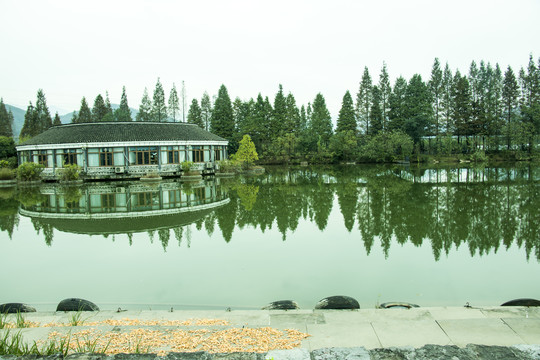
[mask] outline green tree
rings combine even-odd
[[[13,122],[13,115],[11,111],[11,110],[8,112],[3,101],[3,98],[0,98],[0,136],[11,137],[13,136],[13,130],[12,132]]]
[[[441,113],[442,117],[441,126],[448,135],[452,134],[454,130],[452,113],[453,109],[453,75],[447,62],[443,74],[442,85],[441,104]]]
[[[440,132],[441,124],[440,126],[441,119],[440,115],[441,111],[441,106],[443,90],[443,72],[440,66],[439,58],[435,58],[432,68],[431,77],[428,84],[431,95],[432,101],[433,113],[434,117],[433,120],[434,130],[433,132],[435,136],[438,136]]]
[[[110,100],[109,96],[108,91],[106,91],[105,106],[107,110],[107,112],[102,121],[114,121],[114,114]]]
[[[518,103],[519,89],[516,78],[512,69],[509,65],[504,75],[502,95],[503,100],[506,126],[507,148],[510,149],[511,147],[511,131],[513,127],[512,125]]]
[[[346,91],[342,101],[342,106],[339,112],[337,123],[337,132],[352,131],[356,134],[356,122],[353,102],[352,97],[349,91]]]
[[[53,122],[53,126],[57,126],[62,125],[59,114],[58,113],[57,111],[55,114],[55,116]]]
[[[36,104],[35,110],[37,118],[37,130],[36,128],[37,133],[35,135],[39,134],[43,132],[52,126],[52,119],[48,107],[47,107],[45,95],[42,89],[38,89]]]
[[[38,134],[38,121],[37,114],[34,107],[30,101],[25,114],[25,119],[19,136],[22,140],[22,138],[30,138]]]
[[[373,87],[372,80],[367,67],[365,67],[364,71],[357,95],[356,110],[356,114],[359,128],[361,129],[365,135],[370,135],[370,112],[372,104],[372,89]]]
[[[284,126],[287,120],[287,108],[286,101],[285,97],[283,93],[283,88],[280,83],[278,92],[275,97],[274,102],[273,112],[270,123],[268,124],[269,128],[269,131],[275,138],[284,134]]]
[[[408,84],[405,98],[407,106],[406,117],[404,128],[405,132],[412,138],[415,143],[418,143],[422,137],[426,135],[429,127],[433,109],[432,108],[430,92],[428,86],[423,81],[419,74],[413,75]]]
[[[197,99],[193,99],[187,115],[187,122],[191,124],[195,124],[200,127],[204,129],[204,124],[202,118],[201,110],[198,103]]]
[[[142,98],[141,103],[139,107],[139,111],[136,117],[136,121],[141,121],[145,122],[152,121],[152,114],[151,116],[152,108],[152,102],[148,94],[147,88],[145,87]]]
[[[205,91],[201,99],[201,110],[204,126],[203,128],[208,131],[210,128],[212,113],[212,105],[210,97],[206,91]]]
[[[470,88],[468,80],[466,76],[461,76],[460,72],[456,71],[454,78],[453,89],[453,103],[452,116],[454,121],[455,133],[458,137],[458,143],[460,143],[462,137],[471,135],[470,127],[472,110]]]
[[[165,95],[164,90],[159,78],[158,79],[154,90],[153,97],[153,101],[151,111],[151,121],[159,122],[163,122],[167,120],[167,109],[165,103]]]
[[[404,126],[407,115],[407,106],[408,106],[406,97],[408,84],[406,80],[401,75],[395,82],[393,91],[389,98],[389,104],[390,108],[388,114],[389,119],[388,122],[388,127],[390,131],[399,130],[404,131]]]
[[[92,122],[92,113],[84,96],[81,101],[81,106],[79,111],[78,116],[75,120],[79,123],[85,123]]]
[[[175,84],[173,82],[173,86],[170,92],[168,103],[168,107],[169,115],[173,120],[173,122],[176,122],[176,117],[179,112],[180,107],[179,104],[179,100],[178,95]],[[189,121],[189,112],[188,114],[188,123]],[[202,129],[205,126],[201,126]],[[198,107],[198,102],[197,105]]]
[[[380,100],[380,104],[382,116],[382,130],[385,131],[387,130],[388,113],[390,107],[389,102],[390,95],[392,91],[388,73],[387,70],[387,66],[385,62],[383,62],[383,67],[380,74],[379,81]]]
[[[383,130],[383,119],[381,107],[381,93],[378,86],[374,85],[372,88],[372,100],[369,117],[369,126],[370,128],[369,135],[375,135]]]
[[[313,107],[311,117],[311,127],[312,141],[318,143],[324,147],[328,147],[330,139],[332,135],[332,123],[330,114],[327,108],[324,96],[320,93],[318,93],[315,98],[313,103]]]
[[[98,94],[96,98],[95,99],[94,104],[92,110],[92,121],[95,122],[102,122],[104,117],[106,116],[108,111],[103,98],[101,94]]]
[[[218,92],[218,95],[215,101],[214,109],[212,113],[212,118],[211,129],[213,133],[226,139],[231,140],[233,135],[234,129],[234,121],[232,105],[226,86],[222,84]]]
[[[9,136],[0,136],[0,159],[5,159],[14,158],[14,165],[16,166],[17,161],[16,158],[17,155],[15,143],[13,137]],[[2,167],[1,165],[0,168]]]
[[[125,86],[123,86],[120,104],[118,109],[116,109],[114,113],[116,121],[121,122],[130,122],[133,120],[131,114],[131,110],[129,107],[126,92]]]
[[[249,135],[244,135],[241,141],[240,141],[238,150],[234,156],[234,160],[241,162],[243,168],[248,169],[252,167],[254,163],[254,161],[258,160],[258,155],[254,144],[251,139]]]
[[[283,127],[285,133],[293,133],[298,135],[300,131],[301,125],[300,113],[298,108],[296,104],[296,101],[292,93],[289,93],[286,98],[286,121]]]

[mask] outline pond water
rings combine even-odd
[[[272,301],[286,299],[296,300],[302,309],[310,309],[322,298],[334,295],[348,295],[357,299],[362,308],[373,308],[378,302],[403,301],[425,306],[488,306],[523,297],[540,298],[540,168],[525,166],[514,168],[430,168],[399,166],[358,166],[270,168],[261,176],[211,179],[192,183],[164,181],[153,184],[110,182],[89,183],[74,187],[46,184],[36,187],[0,188],[0,303],[23,302],[42,310],[54,310],[60,300],[73,296],[91,300],[103,309],[257,309]]]

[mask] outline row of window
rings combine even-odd
[[[107,166],[124,166],[126,162],[130,165],[157,165],[159,162],[159,151],[158,147],[131,147],[129,150],[128,158],[126,159],[122,148],[92,148],[88,150],[88,166],[92,167]],[[197,163],[210,161],[210,150],[209,146],[194,146],[187,153],[184,146],[170,146],[161,148],[161,158],[162,164],[179,164],[186,160],[186,156],[190,151],[191,155],[190,161]],[[82,164],[83,160],[83,155],[80,149],[66,149],[56,152],[56,165],[61,166],[67,164]],[[52,164],[53,158],[52,150],[42,150],[38,151],[26,151],[21,153],[21,158],[22,162],[33,161],[48,167]],[[223,157],[224,147],[215,145],[213,161],[220,161]]]

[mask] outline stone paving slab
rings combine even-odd
[[[398,347],[407,346],[420,347],[426,344],[447,345],[451,344],[451,340],[439,326],[435,321],[415,321],[407,320],[409,321],[375,322],[371,323],[381,343],[382,347]]]
[[[469,319],[447,320],[439,320],[438,323],[450,339],[452,343],[458,346],[463,347],[470,343],[488,345],[502,345],[507,346],[526,343],[526,341],[520,337],[504,322],[500,319],[494,318],[488,318],[486,319]]]
[[[363,346],[367,348],[376,348],[382,346],[371,324],[367,323],[357,323],[345,327],[334,324],[323,324],[307,325],[307,333],[312,335],[304,341],[309,347],[310,350],[329,347],[340,347]]]
[[[501,320],[505,323],[522,339],[528,344],[540,344],[540,319],[535,318],[533,319],[522,319],[508,318]]]

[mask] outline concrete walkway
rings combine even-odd
[[[83,319],[89,322],[97,322],[108,319],[168,320],[209,319],[220,319],[228,321],[232,327],[272,327],[278,329],[295,329],[312,335],[301,342],[301,348],[296,351],[300,357],[306,354],[323,353],[329,348],[363,348],[366,352],[373,349],[396,348],[421,348],[428,344],[445,346],[452,345],[463,348],[470,344],[510,347],[516,345],[523,345],[525,349],[530,349],[531,359],[540,359],[540,308],[506,307],[464,308],[446,307],[435,308],[339,310],[294,310],[286,311],[268,310],[246,311],[241,310],[225,311],[127,311],[118,313],[114,311],[102,311],[94,313],[83,313]],[[73,313],[36,312],[24,314],[26,320],[41,323],[69,323]],[[22,329],[24,340],[30,342],[46,338],[51,331],[57,331],[61,328],[38,327]],[[112,331],[114,326],[104,325],[102,331]],[[278,352],[273,355],[274,359],[291,357],[282,357]],[[338,357],[324,357],[320,359]]]

